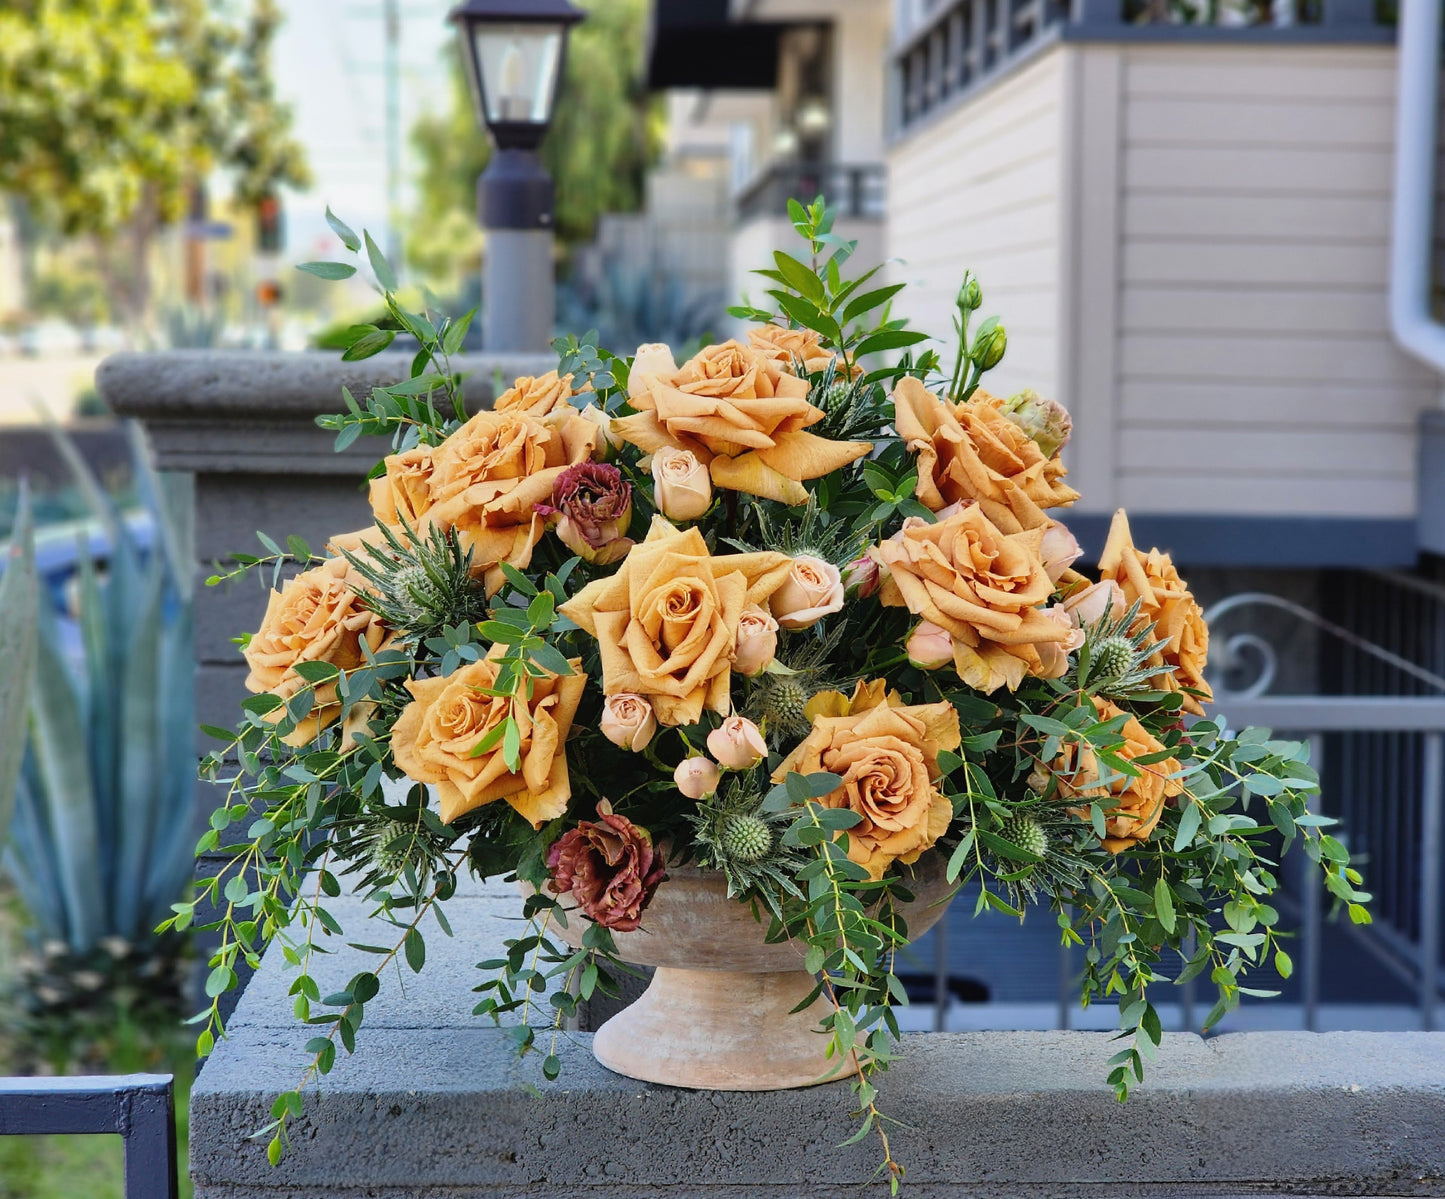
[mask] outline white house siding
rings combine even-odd
[[[1397,517],[1414,514],[1417,413],[1436,402],[1439,381],[1395,346],[1388,330],[1387,299],[1395,80],[1393,47],[1242,47],[1128,46],[1121,53],[1120,287],[1116,409],[1118,501],[1135,508],[1162,511]]]
[[[1065,81],[1059,54],[1050,52],[979,95],[927,122],[891,148],[888,157],[888,214],[886,244],[891,279],[910,284],[897,300],[896,311],[939,337],[951,337],[953,301],[966,267],[978,274],[985,295],[981,316],[1001,315],[1009,336],[1006,359],[990,379],[991,389],[1011,391],[1030,386],[1049,396],[1058,394],[1058,313],[1061,278],[1062,103]],[[938,346],[952,364],[952,341]]]
[[[1180,45],[1062,44],[901,140],[890,154],[890,252],[907,260],[895,276],[917,284],[905,310],[928,327],[946,329],[953,288],[964,264],[981,272],[990,311],[1003,314],[1011,336],[999,390],[1032,385],[1070,405],[1078,431],[1067,457],[1088,511],[1124,504],[1137,511],[1234,514],[1409,517],[1416,509],[1417,414],[1438,402],[1439,380],[1395,347],[1388,330],[1387,299],[1394,93],[1394,47]]]

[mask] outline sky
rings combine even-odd
[[[293,106],[293,131],[306,148],[315,183],[307,194],[286,196],[287,256],[305,258],[334,254],[342,249],[324,222],[326,204],[353,228],[368,227],[381,245],[386,224],[386,179],[383,0],[281,0],[286,20],[276,36],[274,66],[278,96]],[[412,124],[423,111],[444,111],[450,100],[450,85],[440,54],[455,34],[444,18],[455,0],[399,0],[401,20],[401,70],[402,212],[411,208],[409,179],[416,169],[407,137]]]

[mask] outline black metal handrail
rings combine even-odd
[[[124,1179],[126,1199],[176,1199],[178,1192],[173,1076],[136,1073],[132,1075],[32,1078],[0,1078],[0,1135],[112,1134],[122,1136],[124,1145]],[[79,1179],[74,1194],[86,1193]]]
[[[743,222],[761,217],[786,216],[788,199],[797,199],[806,203],[821,193],[835,209],[837,217],[847,219],[881,219],[885,213],[886,175],[883,164],[845,164],[822,162],[780,162],[772,164],[736,198],[737,219]]]
[[[1372,0],[1278,0],[1258,6],[1255,24],[1217,25],[1199,16],[1217,10],[1219,5],[1182,5],[1169,0],[944,0],[917,29],[907,31],[894,50],[895,91],[894,120],[897,130],[906,130],[943,105],[1003,74],[1047,43],[1059,38],[1173,41],[1216,39],[1259,41],[1376,39],[1390,34],[1377,19]]]

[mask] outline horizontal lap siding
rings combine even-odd
[[[1393,47],[1316,48],[1128,47],[1124,53],[1120,197],[1120,257],[1116,473],[1120,501],[1146,510],[1300,515],[1409,516],[1415,508],[1415,417],[1437,401],[1437,378],[1396,348],[1388,329],[1387,299],[1394,105]]]
[[[910,284],[897,300],[896,311],[943,340],[937,347],[951,366],[954,347],[950,339],[953,302],[965,267],[979,275],[985,297],[981,316],[1000,315],[1010,336],[1004,364],[989,376],[990,389],[1007,393],[1028,386],[1050,395],[1058,392],[1060,240],[1062,53],[1052,52],[916,131],[890,149],[888,245],[891,279]]]

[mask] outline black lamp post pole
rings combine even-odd
[[[545,351],[550,341],[555,310],[553,251],[554,184],[534,149],[498,148],[478,181],[478,214],[485,235],[481,315],[484,346],[490,351]]]

